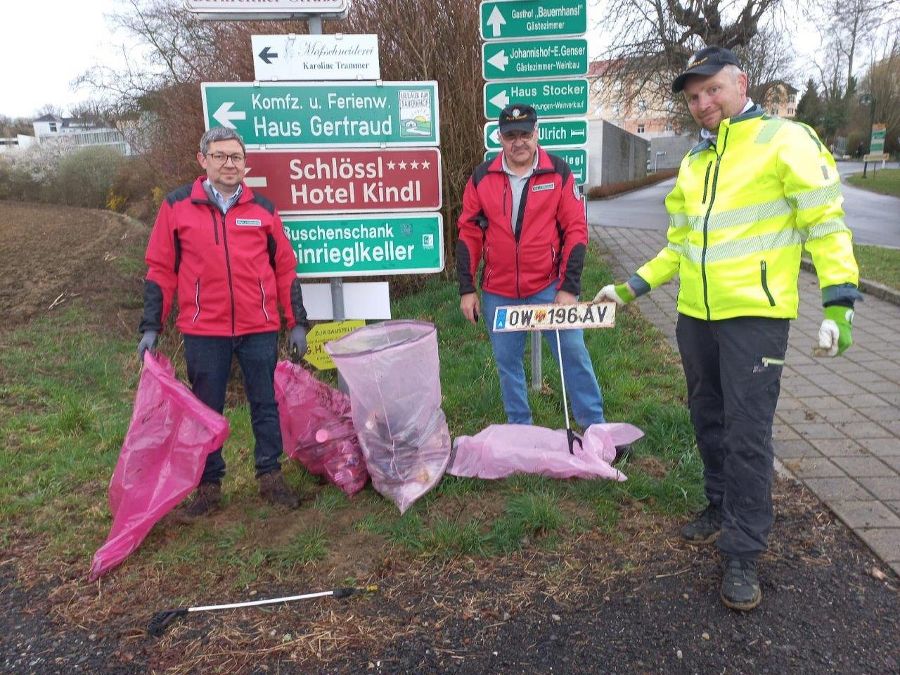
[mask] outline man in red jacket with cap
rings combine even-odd
[[[491,328],[496,307],[529,304],[575,304],[581,289],[581,276],[587,242],[587,230],[584,207],[570,167],[560,158],[549,154],[538,145],[537,114],[532,106],[519,103],[505,107],[498,118],[502,152],[495,158],[476,167],[464,190],[462,211],[458,221],[457,266],[462,313],[474,325],[483,309],[498,370],[502,398],[509,424],[532,424],[532,416],[527,396],[523,362],[526,334],[522,332],[494,332]],[[580,330],[560,330],[559,335],[566,386],[576,422],[583,427],[604,422],[602,395]],[[484,265],[481,278],[482,298],[476,293],[475,276],[483,260]],[[556,338],[546,340],[558,360]]]

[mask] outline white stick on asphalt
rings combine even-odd
[[[188,612],[193,612],[217,610],[234,608],[255,606],[297,600],[329,596],[334,594],[334,590],[279,598],[235,603],[188,608]]]

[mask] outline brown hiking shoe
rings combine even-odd
[[[189,522],[199,517],[208,515],[218,510],[221,506],[221,487],[219,483],[207,482],[202,482],[195,491],[190,501],[174,512],[175,518],[183,522]]]
[[[262,475],[258,477],[260,495],[269,503],[274,505],[281,506],[291,509],[296,509],[300,504],[300,497],[292,491],[284,481],[281,471],[276,470]]]

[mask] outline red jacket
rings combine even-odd
[[[306,321],[296,270],[296,259],[274,206],[245,185],[237,202],[224,215],[203,188],[205,176],[168,194],[161,206],[150,236],[145,258],[148,267],[144,295],[144,313],[140,330],[161,330],[171,309],[176,290],[179,310],[176,326],[183,334],[209,336],[235,336],[280,330],[281,322],[277,306],[282,306],[289,328]]]
[[[538,163],[523,192],[513,232],[511,224],[512,199],[509,179],[502,166],[502,154],[476,168],[464,190],[462,211],[458,221],[459,237],[456,248],[458,278],[461,295],[475,291],[474,278],[483,257],[484,261],[481,284],[483,290],[506,297],[519,298],[530,296],[555,283],[557,288],[578,295],[587,239],[587,230],[584,207],[570,168],[564,161],[538,147]]]

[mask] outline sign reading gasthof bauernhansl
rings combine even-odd
[[[382,146],[439,146],[439,129],[437,83],[433,81],[411,81],[407,82],[247,83],[203,83],[201,87],[206,128],[223,126],[237,130],[248,145],[295,147],[349,146],[365,147]]]
[[[424,273],[441,271],[444,265],[442,216],[439,212],[423,213],[404,214],[319,216],[315,217],[284,216],[283,221],[285,232],[298,259],[297,276],[303,278]]]

